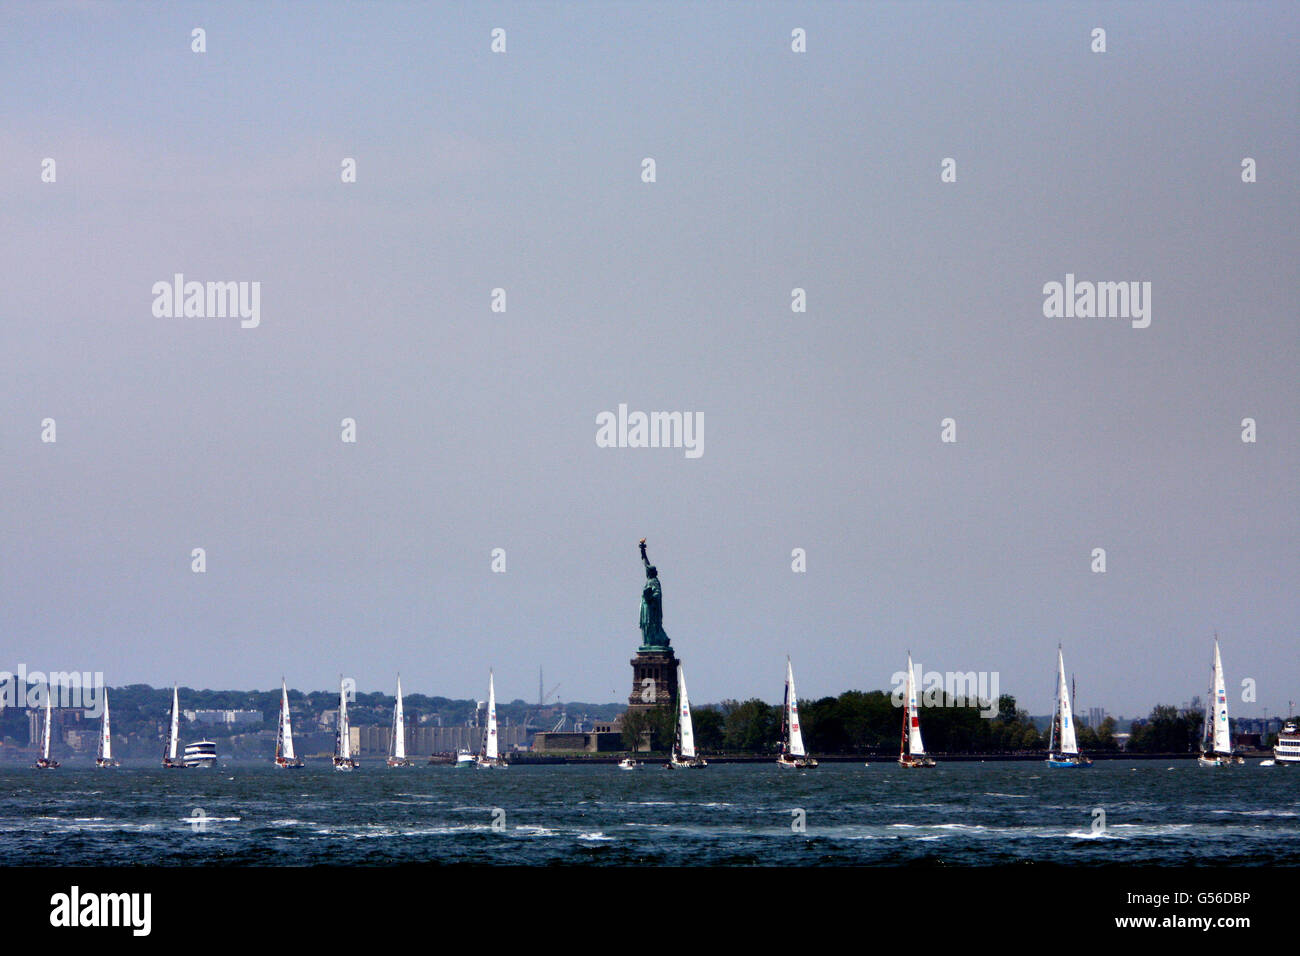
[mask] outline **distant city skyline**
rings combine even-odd
[[[1294,4],[697,4],[355,5],[6,4],[0,250],[12,277],[0,293],[0,669],[102,671],[108,684],[329,688],[345,672],[365,688],[484,698],[491,666],[500,698],[530,700],[539,667],[577,701],[626,701],[637,643],[643,536],[663,584],[663,623],[698,701],[780,697],[788,654],[803,698],[886,688],[908,655],[929,671],[990,673],[1031,714],[1051,713],[1058,642],[1082,707],[1136,716],[1204,694],[1217,629],[1234,717],[1277,713],[1300,694],[1300,402],[1295,270],[1299,256]],[[666,440],[642,448],[635,411]]]

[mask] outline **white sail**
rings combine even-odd
[[[926,755],[919,724],[918,696],[912,660],[909,652],[907,664],[907,679],[906,683],[908,748],[911,756],[918,757]]]
[[[47,704],[43,734],[42,753],[44,760],[50,760],[51,742],[52,702],[53,689],[51,687],[48,692],[47,699]]]
[[[102,717],[102,722],[98,757],[106,760],[112,760],[112,755],[110,725],[108,695],[107,688],[104,692],[104,711]]]
[[[683,668],[679,662],[677,671],[679,696],[679,720],[680,756],[686,759],[694,759],[696,755],[693,736],[693,726]]]
[[[1232,750],[1229,731],[1229,721],[1225,683],[1217,636],[1214,647],[1214,660],[1212,697],[1213,719],[1213,751],[1222,754],[1230,754]]]
[[[170,759],[175,760],[178,756],[179,720],[178,689],[174,683],[173,700],[170,724],[168,755]]]
[[[791,663],[788,657],[787,663],[786,702],[787,711],[786,716],[788,731],[788,753],[793,756],[798,757],[806,756],[800,725],[798,706]]]
[[[406,759],[404,720],[402,694],[399,674],[397,681],[397,688],[396,701],[394,710],[392,756],[398,759]]]
[[[282,677],[282,696],[279,727],[278,755],[288,761],[296,760],[294,751],[289,704],[287,697],[287,687]]]
[[[1074,755],[1079,753],[1073,719],[1068,687],[1065,675],[1062,652],[1058,647],[1058,699],[1057,703],[1059,718],[1060,735],[1059,740],[1059,752],[1066,755]]]
[[[340,703],[338,725],[339,740],[338,745],[338,756],[344,759],[351,759],[350,729],[348,721],[346,691],[341,680]]]
[[[484,743],[484,755],[486,759],[494,761],[499,758],[495,704],[494,677],[490,669],[488,706],[487,715],[487,725]]]

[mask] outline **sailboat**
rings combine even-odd
[[[476,766],[480,768],[505,769],[509,765],[499,753],[498,732],[495,705],[494,676],[490,668],[489,685],[489,695],[487,709],[487,723],[484,734],[482,748],[475,762]]]
[[[59,762],[51,758],[52,708],[53,687],[49,686],[47,696],[47,702],[42,739],[42,755],[36,759],[35,764],[36,769],[56,769],[60,766]]]
[[[1232,753],[1225,682],[1220,654],[1217,632],[1215,638],[1210,691],[1203,730],[1202,752],[1198,757],[1198,765],[1205,767],[1219,767],[1244,764],[1244,757]]]
[[[168,743],[164,752],[162,760],[162,767],[169,769],[181,769],[187,767],[179,752],[179,708],[177,687],[174,683]]]
[[[405,727],[403,709],[403,701],[399,674],[397,680],[397,688],[393,719],[391,751],[387,761],[388,767],[407,767],[412,766],[412,762],[406,758]]]
[[[790,660],[787,656],[787,674],[785,686],[785,695],[782,713],[782,748],[777,760],[778,766],[799,769],[810,769],[818,766],[818,762],[807,754],[804,747],[799,717],[797,698]]]
[[[1047,763],[1049,767],[1058,768],[1086,767],[1091,766],[1091,761],[1079,752],[1071,707],[1069,689],[1066,683],[1062,651],[1058,644],[1058,674],[1056,708],[1052,722]]]
[[[935,767],[935,760],[926,754],[919,724],[919,705],[913,665],[909,650],[907,658],[907,669],[903,707],[903,721],[900,742],[899,764],[903,767],[910,768]]]
[[[275,766],[286,769],[294,769],[303,767],[303,761],[295,755],[291,725],[289,704],[287,696],[287,686],[282,676],[282,697],[277,732],[275,759]]]
[[[678,689],[678,717],[676,735],[669,761],[665,766],[674,769],[696,769],[706,767],[708,762],[696,754],[693,733],[693,726],[683,668],[679,662],[677,669]]]
[[[333,765],[336,770],[343,771],[351,771],[356,768],[359,762],[352,754],[351,749],[350,729],[347,713],[347,699],[346,690],[341,677],[340,690],[340,706],[338,716],[338,728],[336,740],[336,753],[333,758]]]
[[[104,688],[104,708],[102,719],[101,731],[96,760],[96,766],[102,768],[119,766],[119,762],[113,758],[110,725],[108,694],[107,688]]]

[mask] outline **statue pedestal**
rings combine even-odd
[[[638,650],[637,656],[630,661],[633,669],[633,688],[628,700],[629,711],[648,711],[663,707],[674,708],[677,690],[677,659],[671,647],[648,649]]]

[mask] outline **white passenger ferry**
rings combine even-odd
[[[216,743],[209,741],[200,741],[185,745],[182,759],[184,767],[210,767],[216,764],[217,758]]]
[[[1274,748],[1274,756],[1277,764],[1300,764],[1300,734],[1294,721],[1288,721],[1279,735]]]

